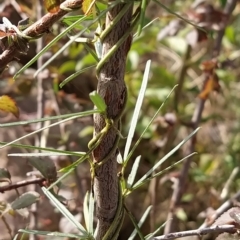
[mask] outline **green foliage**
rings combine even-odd
[[[239,85],[237,80],[239,76],[238,65],[240,34],[239,27],[240,17],[238,13],[233,13],[232,24],[226,27],[216,70],[221,90],[217,92],[212,90],[206,100],[203,114],[200,122],[201,128],[194,146],[197,155],[193,152],[185,154],[187,148],[184,144],[197,133],[198,128],[192,130],[191,119],[197,106],[205,75],[200,66],[203,61],[211,59],[213,46],[218,32],[213,29],[204,29],[208,37],[202,42],[189,42],[188,35],[191,31],[196,31],[196,24],[187,19],[186,15],[192,1],[177,1],[167,6],[158,1],[152,2],[146,0],[135,3],[140,12],[133,18],[140,21],[132,27],[135,33],[131,49],[128,55],[125,78],[128,89],[128,100],[122,121],[122,128],[119,157],[122,200],[128,199],[136,209],[124,206],[135,230],[128,239],[133,239],[138,235],[142,239],[149,239],[158,233],[164,225],[168,211],[167,205],[172,194],[172,189],[169,185],[171,180],[177,176],[185,159],[191,157],[192,161],[190,165],[188,187],[181,199],[181,203],[189,203],[187,207],[182,205],[176,210],[176,214],[182,228],[199,228],[199,220],[196,216],[209,207],[218,208],[223,200],[229,198],[240,186],[238,167],[239,163],[239,120],[240,115],[239,106]],[[18,154],[19,157],[30,157],[29,162],[47,179],[51,179],[49,188],[42,188],[44,193],[53,203],[56,208],[79,230],[81,234],[75,234],[45,231],[19,230],[24,233],[88,239],[94,239],[96,228],[94,220],[94,203],[92,192],[86,194],[83,205],[84,223],[79,223],[53,192],[53,187],[59,186],[66,178],[73,175],[74,171],[83,166],[87,160],[90,166],[92,179],[96,166],[91,157],[93,151],[101,142],[105,134],[112,127],[111,119],[107,119],[106,114],[107,107],[103,99],[95,92],[89,96],[96,109],[88,111],[48,117],[14,123],[0,124],[0,128],[18,126],[23,126],[34,123],[61,120],[6,143],[2,142],[3,147],[10,146],[27,149],[45,151],[34,155]],[[65,86],[69,86],[75,77],[80,82],[82,73],[89,74],[101,60],[93,47],[99,37],[87,39],[80,36],[82,34],[92,34],[96,29],[98,24],[102,24],[108,9],[106,5],[97,3],[99,10],[97,17],[80,15],[76,15],[64,17],[62,21],[67,28],[55,38],[34,58],[29,63],[16,73],[15,78],[38,59],[44,52],[49,51],[55,44],[59,50],[44,66],[36,72],[35,76],[49,64],[57,69],[59,76],[66,78],[56,87],[56,93]],[[78,141],[87,150],[83,152],[19,144],[17,142],[49,128],[58,126],[69,121],[78,121],[81,117],[91,116],[96,113],[101,113],[105,118],[107,128],[89,143],[89,150],[80,133]],[[151,202],[145,197],[151,189],[148,185],[154,178],[159,182],[154,193],[156,198],[157,206],[153,206],[155,214],[159,216],[154,219],[154,230],[152,234],[145,235],[144,223],[150,214]],[[56,180],[57,174],[55,166],[51,160],[41,162],[31,157],[50,157],[54,155],[63,156],[76,156],[76,160],[62,167],[59,171],[62,175]],[[175,20],[180,18],[185,27],[181,27],[175,35],[167,36],[158,41],[157,36],[171,20]],[[66,50],[68,51],[68,60],[61,62],[59,68],[50,62]],[[10,183],[10,173],[6,170],[0,169],[0,182],[4,181]],[[226,0],[217,1],[219,9],[223,9],[226,4]],[[66,35],[68,42],[61,46],[60,42]],[[28,197],[27,206],[37,201]],[[18,208],[23,206],[23,201],[16,200]],[[135,193],[142,192],[136,199],[131,200]],[[158,9],[153,18],[151,7]],[[80,130],[89,129],[89,124]],[[191,44],[190,55],[186,55]],[[136,202],[140,202],[142,206],[137,206]],[[144,213],[141,218],[138,212]],[[229,185],[225,184],[229,178]],[[198,31],[203,28],[198,26]],[[181,94],[177,100],[177,94]],[[127,137],[127,141],[122,135]]]

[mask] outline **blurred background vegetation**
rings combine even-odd
[[[152,23],[138,36],[134,37],[132,46],[128,56],[125,78],[128,89],[128,101],[123,120],[123,136],[127,135],[147,59],[152,59],[150,78],[141,114],[135,134],[136,141],[151,118],[174,86],[179,83],[179,86],[167,101],[158,117],[145,135],[143,140],[137,149],[132,160],[140,154],[142,158],[139,173],[139,178],[158,160],[166,154],[192,131],[191,120],[200,100],[204,100],[205,104],[200,121],[201,128],[195,142],[196,155],[190,165],[187,181],[180,204],[176,210],[178,221],[175,231],[198,228],[212,212],[239,190],[240,184],[239,162],[240,152],[240,93],[240,69],[240,1],[236,6],[230,17],[221,42],[221,49],[217,57],[213,59],[217,33],[224,28],[227,17],[223,11],[228,0],[203,1],[199,4],[192,0],[185,1],[179,0],[172,1],[162,0],[162,4],[172,11],[206,29],[206,33],[181,20],[155,2],[150,2],[146,13],[145,24]],[[94,60],[81,43],[74,43],[42,72],[44,99],[44,116],[76,112],[93,108],[88,96],[96,87],[97,80],[93,69],[80,75],[60,89],[58,84],[77,70],[95,64]],[[126,203],[138,220],[148,205],[153,204],[155,210],[144,227],[144,232],[148,233],[166,221],[173,189],[182,167],[179,166],[131,195]],[[32,77],[38,67],[34,64],[14,82],[11,76],[36,54],[37,42],[32,42],[28,54],[19,56],[19,60],[10,64],[0,77],[0,95],[6,94],[15,99],[20,109],[20,120],[34,119],[37,115],[37,81]],[[47,147],[78,151],[86,151],[88,142],[92,136],[92,118],[87,118],[53,128],[45,133],[45,142]],[[89,165],[85,164],[74,176],[70,176],[65,182],[62,195],[69,199],[69,208],[75,213],[79,213],[82,208],[83,195],[90,186]],[[22,1],[1,1],[1,17],[5,16],[14,24],[26,16],[35,22],[37,1],[20,0]],[[1,159],[0,167],[7,167],[16,181],[26,178],[26,174],[31,168],[26,168],[26,161],[13,157],[7,157],[7,153],[23,151],[15,148],[0,151]],[[45,210],[39,212],[39,228],[51,230],[64,229],[60,216],[43,200],[39,207]],[[36,129],[35,124],[27,126],[1,130],[1,141],[10,141]],[[58,22],[44,38],[44,46],[65,27]],[[163,168],[168,166],[186,156],[188,144],[166,162]],[[65,44],[68,38],[63,38],[43,56],[45,61]],[[59,168],[64,167],[74,160],[69,157],[53,157]],[[126,219],[120,239],[126,239],[133,227],[128,219]],[[212,72],[208,80],[213,82],[210,88],[206,84],[206,67],[213,63]],[[14,116],[1,112],[1,123],[15,121]],[[14,198],[14,193],[4,193],[0,197],[9,199]],[[16,229],[20,227],[14,219],[10,218]],[[120,149],[124,147],[125,139],[120,141]],[[27,143],[34,144],[34,138],[29,138]],[[76,176],[79,180],[80,187],[75,184]]]

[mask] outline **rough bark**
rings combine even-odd
[[[98,223],[99,230],[97,238],[100,240],[105,234],[114,218],[118,203],[118,192],[117,161],[116,159],[118,150],[115,144],[118,138],[117,131],[119,127],[119,117],[122,113],[127,96],[127,92],[124,80],[125,68],[127,54],[131,45],[131,36],[129,36],[125,42],[121,46],[112,56],[108,62],[104,64],[99,73],[97,90],[107,104],[107,117],[113,119],[115,127],[112,127],[108,133],[104,137],[99,146],[93,151],[93,157],[95,162],[99,162],[107,156],[108,160],[100,167],[96,169],[94,183],[94,194],[96,199]],[[132,4],[129,9],[113,29],[108,34],[103,41],[103,57],[112,48],[128,29],[131,23],[132,9]],[[111,10],[108,13],[106,17],[106,28],[110,25],[112,20],[114,19],[124,6],[124,4],[119,4]],[[101,115],[97,114],[94,117],[94,121],[95,135],[103,129],[105,125],[105,120]],[[110,151],[114,148],[114,151]]]

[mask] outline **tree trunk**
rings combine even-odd
[[[94,162],[100,162],[107,156],[107,161],[101,166],[96,169],[94,181],[94,194],[96,199],[98,223],[98,235],[96,239],[101,240],[105,234],[114,218],[118,204],[118,199],[119,189],[117,173],[117,159],[118,150],[116,142],[118,138],[117,128],[119,130],[119,117],[123,111],[127,97],[127,91],[124,80],[126,57],[131,45],[131,35],[127,39],[103,66],[99,71],[97,91],[105,101],[107,108],[107,118],[115,120],[114,125],[103,138],[99,146],[94,150],[93,154]],[[102,56],[103,58],[118,41],[130,27],[133,7],[132,4],[129,9],[116,25],[103,40],[103,51]],[[106,28],[110,25],[112,21],[126,4],[119,4],[109,11],[106,17]],[[94,135],[98,134],[105,126],[105,120],[101,115],[97,114],[94,117]],[[110,0],[109,3],[113,3]]]

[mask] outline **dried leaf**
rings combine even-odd
[[[56,13],[59,9],[60,7],[60,0],[44,0],[44,5],[48,12],[52,13]]]
[[[194,9],[192,9],[187,12],[188,19],[199,25],[197,26],[203,27],[210,30],[217,30],[217,31],[223,28],[224,26],[224,22],[226,21],[227,17],[222,11],[214,8],[214,6],[208,3],[204,3],[199,5]]]
[[[84,0],[82,4],[82,9],[84,13],[86,16],[91,15],[95,15],[95,5],[94,5],[96,1],[97,0]]]
[[[11,113],[16,117],[18,118],[19,116],[19,110],[17,106],[15,101],[13,99],[6,95],[4,95],[0,97],[0,110]]]
[[[202,92],[197,96],[200,98],[204,100],[206,100],[211,92],[213,91],[217,91],[217,93],[220,89],[220,87],[218,77],[215,73],[211,74],[210,74],[206,80],[204,84],[204,86]]]
[[[198,29],[194,29],[188,33],[186,37],[186,40],[188,44],[192,46],[192,48],[197,47],[195,46],[199,43],[207,40],[207,33],[202,31]]]
[[[202,62],[200,67],[202,71],[207,72],[212,72],[217,67],[217,63],[216,60],[208,60],[210,61],[206,61]]]

